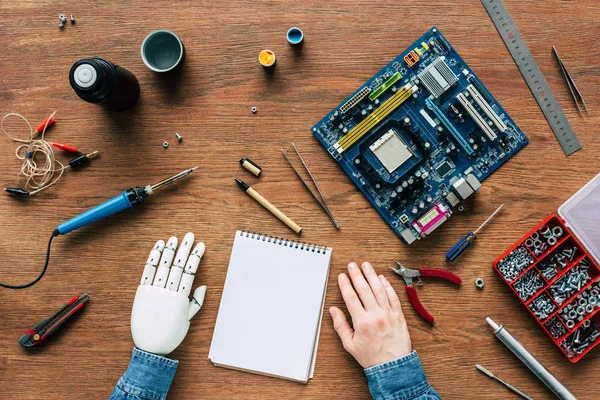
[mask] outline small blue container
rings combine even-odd
[[[293,27],[288,30],[287,35],[287,39],[289,43],[293,45],[297,45],[301,43],[303,40],[303,33],[301,29],[296,27]]]

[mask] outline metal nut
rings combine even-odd
[[[480,278],[477,278],[475,281],[475,286],[479,289],[483,289],[485,284],[484,279]]]
[[[166,148],[168,148],[169,147],[169,143],[166,141],[163,142],[163,147]]]

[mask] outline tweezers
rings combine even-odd
[[[300,153],[296,147],[294,143],[291,143],[295,151],[299,158],[312,181],[320,197],[319,198],[301,175],[292,162],[288,157],[285,150],[281,149],[282,152],[286,160],[290,165],[306,188],[307,188],[313,197],[319,204],[327,214],[330,218],[336,228],[339,229],[339,224],[331,212],[327,203],[315,179]]]
[[[558,61],[560,67],[567,83],[572,97],[579,113],[583,113],[579,105],[579,101],[581,102],[587,113],[588,111],[587,106],[578,88],[570,74],[567,70],[562,61],[554,45],[552,48]]]

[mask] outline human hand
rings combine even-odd
[[[378,276],[370,263],[366,262],[362,263],[362,272],[356,263],[352,262],[347,266],[352,284],[347,275],[342,273],[338,277],[339,286],[346,305],[351,316],[353,327],[349,324],[344,313],[337,307],[331,307],[329,311],[336,331],[342,341],[345,350],[349,352],[363,368],[367,368],[400,358],[411,353],[411,342],[407,326],[398,296],[387,279],[382,275]]]
[[[200,286],[195,290],[192,300],[188,299],[195,275],[206,247],[201,241],[189,255],[194,241],[193,233],[187,233],[176,255],[175,251],[178,243],[177,237],[171,237],[166,244],[161,239],[156,243],[148,258],[141,281],[138,287],[134,301],[131,318],[131,332],[136,347],[144,351],[160,355],[166,355],[172,352],[183,340],[189,328],[191,318],[202,308],[207,286]],[[176,261],[171,268],[174,257]]]

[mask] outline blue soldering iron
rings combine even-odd
[[[146,198],[157,190],[187,176],[199,167],[193,167],[163,180],[153,185],[139,186],[128,189],[115,197],[100,204],[65,222],[59,225],[53,232],[48,244],[45,264],[40,274],[35,280],[23,285],[8,285],[0,282],[0,287],[15,289],[21,289],[29,287],[38,282],[43,276],[47,268],[50,254],[50,248],[53,238],[60,235],[64,235],[75,230],[95,222],[142,203]]]

